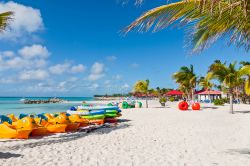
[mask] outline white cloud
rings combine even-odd
[[[16,83],[17,80],[14,78],[1,78],[0,81],[1,84],[5,84]]]
[[[39,69],[37,70],[24,71],[20,73],[19,78],[21,80],[43,80],[49,77],[49,73],[48,75],[47,71]]]
[[[48,50],[44,47],[40,45],[34,45],[30,47],[24,47],[18,51],[20,53],[18,54],[14,53],[16,52],[10,51],[5,51],[0,53],[0,71],[12,69],[16,70],[23,69],[36,69],[45,67],[47,64],[47,60],[45,59],[49,54]],[[38,49],[35,48],[37,47]]]
[[[10,29],[0,34],[0,38],[10,40],[15,40],[24,36],[25,35],[30,35],[42,29],[43,29],[43,20],[41,15],[40,10],[27,6],[11,1],[7,2],[1,2],[0,5],[0,12],[13,11],[14,13],[13,19],[10,23]]]
[[[33,61],[34,68],[41,68],[47,65],[47,61],[43,59],[38,59]],[[30,60],[29,62],[31,62]]]
[[[19,50],[18,53],[23,57],[27,59],[38,58],[38,57],[41,58],[47,58],[50,54],[50,53],[45,46],[35,44],[31,46],[26,46]]]
[[[93,81],[95,81],[101,79],[103,77],[104,77],[105,74],[104,73],[105,67],[104,69],[104,64],[97,62],[96,62],[92,65],[91,70],[91,72],[88,77],[88,80]]]
[[[112,82],[109,80],[107,80],[103,83],[106,85],[110,84]]]
[[[14,56],[16,54],[12,51],[5,51],[0,54],[4,57],[9,57],[9,58]]]
[[[49,67],[49,69],[50,73],[54,74],[59,75],[66,73],[76,73],[83,72],[87,69],[86,68],[84,65],[80,64],[74,66],[70,66],[72,65],[68,62],[63,63],[65,64],[57,64],[53,66]]]
[[[79,78],[75,77],[71,77],[67,80],[70,82],[74,82],[79,80]]]
[[[122,84],[122,89],[126,89],[126,90],[131,87],[126,83],[123,85]]]
[[[116,56],[108,56],[107,55],[106,60],[110,61],[114,61],[118,59],[117,58]]]
[[[87,68],[83,65],[81,64],[76,65],[71,67],[71,72],[74,73],[84,72],[86,69]]]
[[[138,63],[135,63],[131,64],[131,67],[134,68],[138,68],[139,66],[139,64]]]
[[[96,83],[91,85],[88,87],[90,90],[97,90],[95,89],[99,88],[99,84]]]
[[[68,71],[70,67],[70,64],[69,63],[66,63],[62,64],[58,64],[50,67],[49,69],[50,73],[60,75]]]
[[[114,74],[113,79],[118,80],[119,80],[123,77],[119,74],[116,75],[115,76]]]

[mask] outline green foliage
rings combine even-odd
[[[223,99],[216,99],[213,101],[214,105],[224,105],[225,103]]]
[[[207,77],[201,77],[199,81],[198,81],[200,86],[205,89],[208,90],[213,89],[211,88],[215,85],[210,81],[212,78],[212,73],[210,72],[208,72],[206,76]]]
[[[213,0],[209,1],[201,0],[182,0],[157,7],[148,11],[143,14],[125,29],[125,33],[133,30],[144,31],[149,31],[152,27],[154,32],[165,28],[171,25],[177,28],[176,24],[187,27],[189,32],[187,36],[188,38],[188,43],[190,44],[194,51],[201,51],[211,45],[215,41],[221,37],[224,37],[225,39],[229,39],[229,43],[235,44],[238,47],[244,47],[248,51],[250,48],[250,23],[249,25],[250,19],[249,0]]]
[[[140,80],[136,82],[134,86],[133,91],[136,93],[148,93],[149,87],[149,80]]]
[[[245,82],[245,90],[246,94],[250,95],[250,65],[245,65],[242,67],[238,69],[236,67],[236,62],[232,63],[231,63],[227,66],[225,63],[223,64],[219,62],[214,62],[209,68],[209,72],[212,73],[212,78],[214,78],[218,80],[222,83],[222,85],[229,89],[229,93],[232,93],[234,88],[240,85]]]
[[[11,19],[12,21],[12,17],[14,13],[9,11],[9,12],[0,13],[0,32],[4,31],[9,24],[10,22]]]
[[[173,97],[169,97],[169,101],[172,102],[176,101],[175,100],[175,98]]]
[[[160,103],[166,103],[167,101],[168,100],[164,97],[161,97],[159,100]]]
[[[180,91],[184,92],[187,96],[193,93],[193,89],[196,87],[197,77],[194,71],[193,65],[190,65],[190,67],[184,66],[181,67],[178,72],[174,73],[172,77],[179,85],[179,87]]]
[[[115,94],[107,95],[109,94],[103,95],[99,95],[97,94],[93,96],[95,97],[129,97],[133,95],[129,93],[130,94]]]
[[[222,98],[221,100],[225,103],[229,103],[229,99],[227,98]]]

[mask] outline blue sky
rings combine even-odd
[[[169,28],[156,33],[147,32],[149,33],[140,34],[133,32],[123,36],[119,33],[122,29],[147,10],[167,2],[164,0],[155,1],[151,0],[146,0],[142,6],[135,6],[133,0],[110,0],[106,1],[96,0],[63,0],[59,1],[43,0],[20,0],[16,1],[2,1],[0,4],[0,12],[8,10],[14,10],[15,15],[10,27],[7,32],[0,34],[0,88],[1,96],[90,96],[94,94],[117,93],[124,93],[130,91],[136,80],[141,79],[150,79],[152,88],[159,86],[162,87],[175,88],[176,86],[170,76],[182,66],[193,64],[198,75],[205,75],[207,68],[216,58],[225,61],[234,61],[249,60],[249,54],[232,46],[228,47],[226,41],[220,41],[199,55],[190,55],[190,51],[184,47],[184,29],[175,29]]]

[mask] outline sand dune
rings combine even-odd
[[[156,100],[149,103],[150,108],[124,110],[121,122],[115,127],[102,128],[89,133],[84,133],[60,134],[38,139],[22,140],[18,141],[14,140],[0,140],[0,165],[79,165],[91,165],[95,166],[120,165],[151,165],[178,166],[213,166],[217,165],[226,166],[245,166],[250,165],[250,113],[246,113],[250,110],[250,105],[238,105],[234,107],[239,111],[233,115],[228,113],[229,106],[218,107],[208,104],[203,105],[203,111],[197,112],[181,112],[176,109],[176,103],[168,103],[166,108],[161,108]]]

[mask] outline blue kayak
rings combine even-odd
[[[116,106],[78,106],[78,109],[85,110],[109,110],[114,109],[116,110],[120,109]]]
[[[67,113],[70,114],[86,115],[102,115],[106,113],[106,111],[104,110],[98,110],[84,111],[74,111],[68,110]]]
[[[104,110],[92,110],[94,111],[89,111],[89,115],[96,115],[105,114],[107,112]]]

